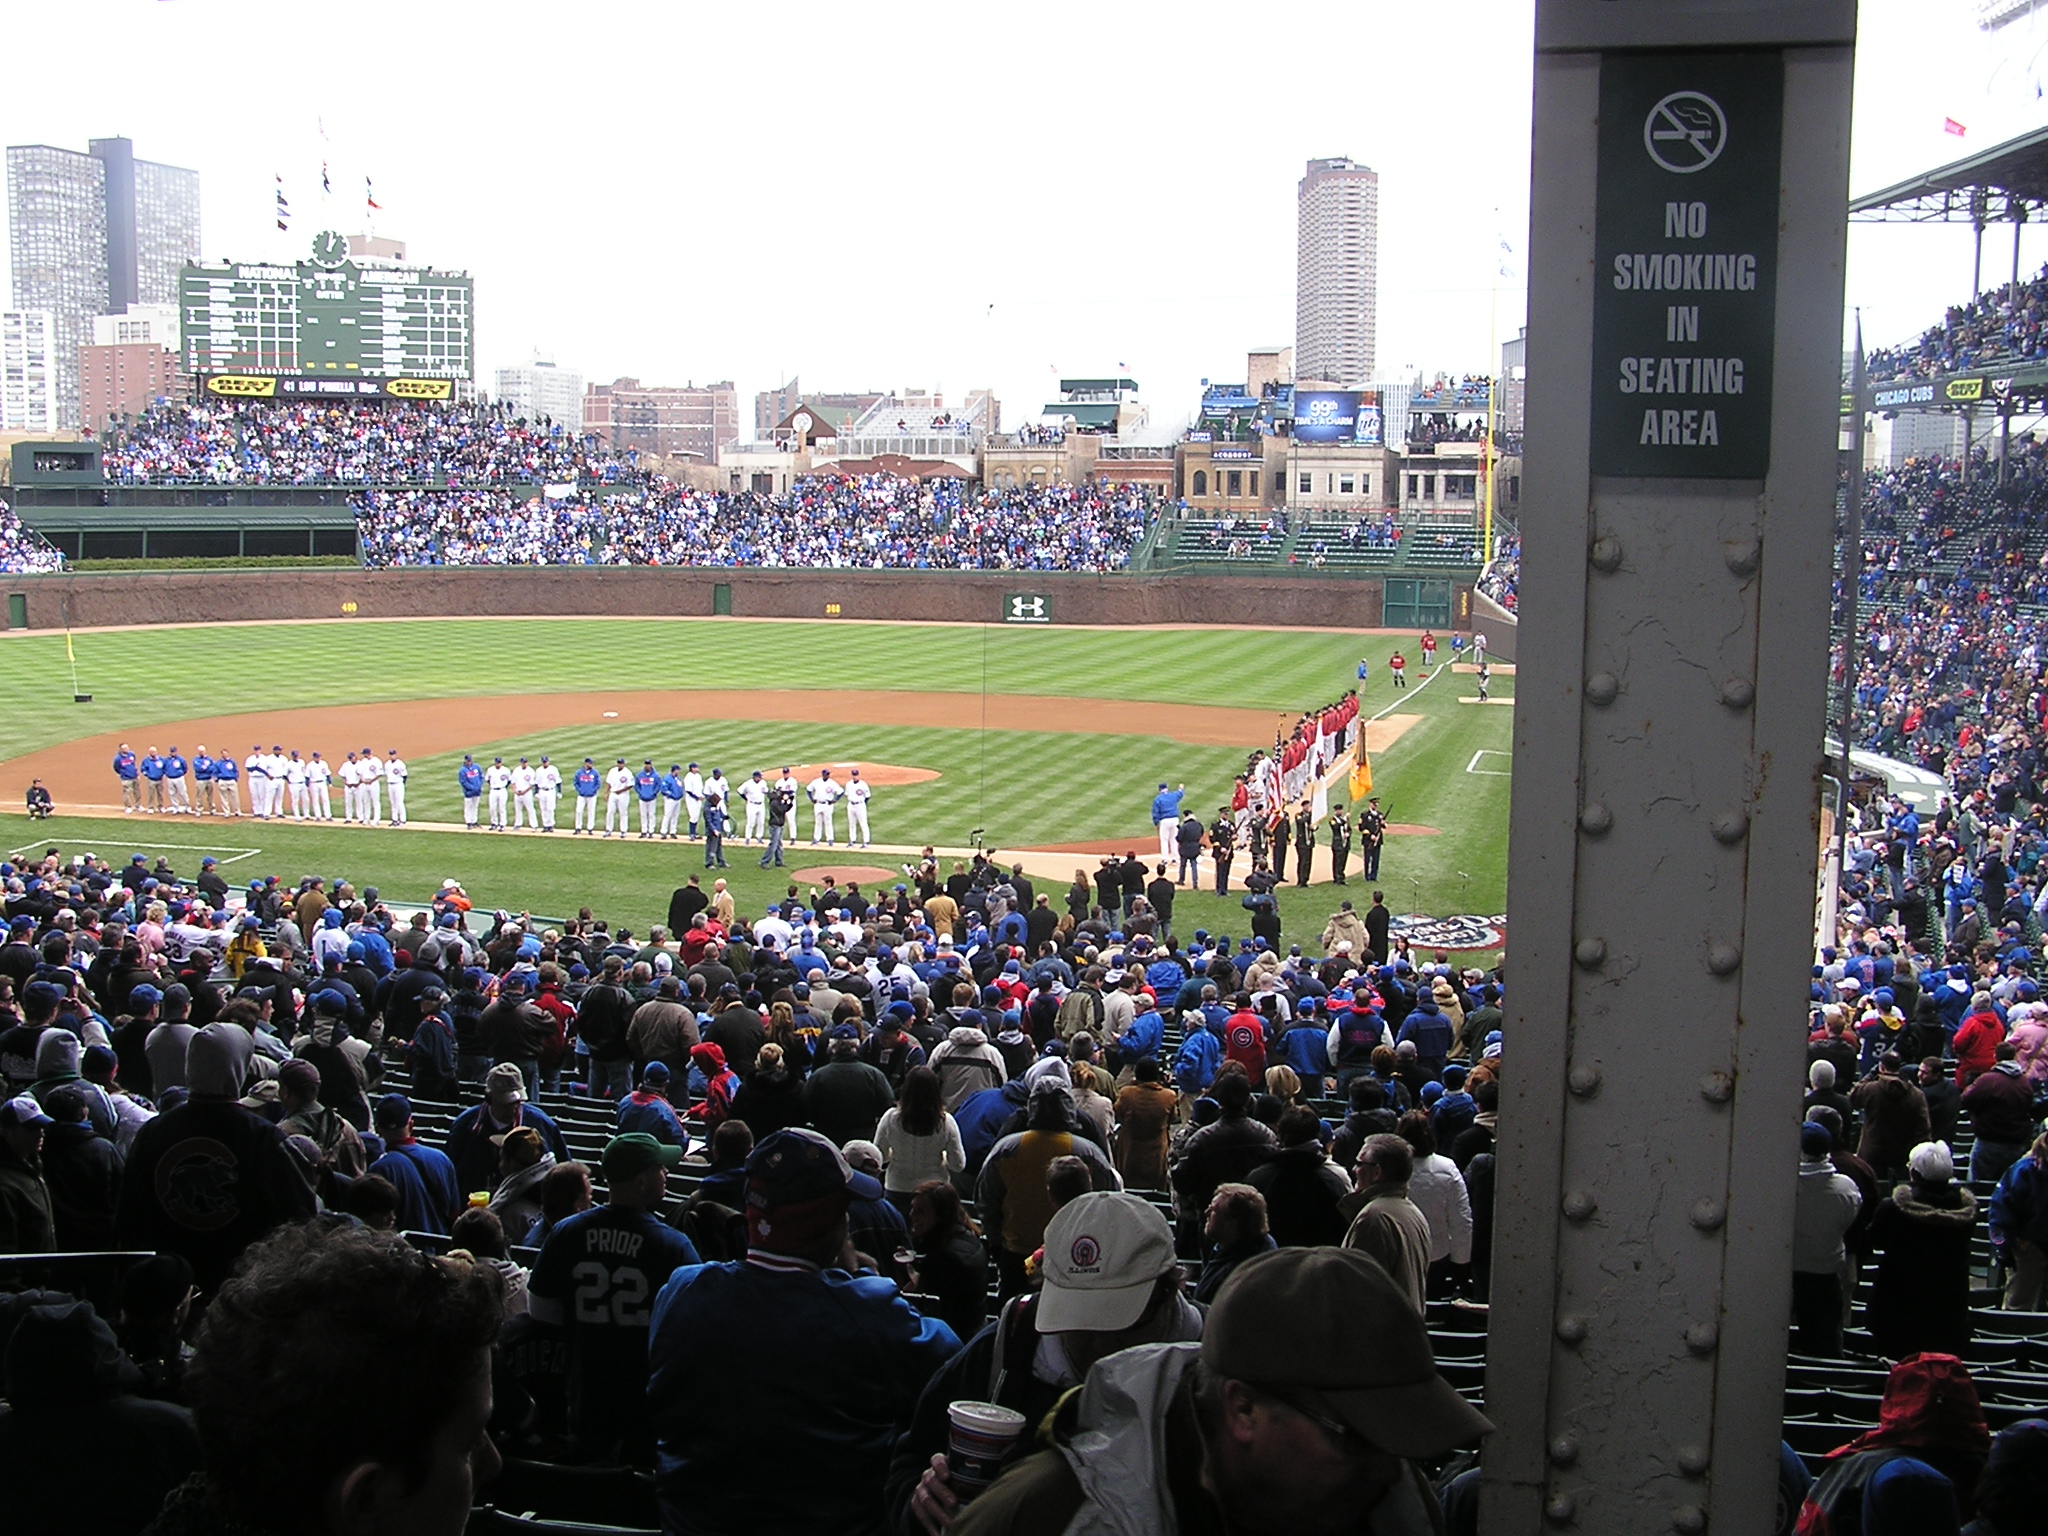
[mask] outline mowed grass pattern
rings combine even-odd
[[[75,705],[62,634],[13,635],[0,642],[0,707],[10,725],[8,757],[75,737],[209,715],[336,703],[613,689],[712,688],[874,688],[921,692],[1016,694],[1197,703],[1296,711],[1329,702],[1352,679],[1362,639],[1343,633],[1259,630],[1095,630],[1006,626],[943,626],[677,619],[552,619],[361,622],[338,618],[304,625],[192,626],[76,635],[79,689],[95,696],[91,705]],[[1370,639],[1381,684],[1390,640]],[[1009,722],[1027,729],[1058,726],[1056,720]]]

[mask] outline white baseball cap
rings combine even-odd
[[[1172,1235],[1160,1210],[1137,1196],[1118,1192],[1093,1192],[1075,1198],[1054,1215],[1045,1232],[1043,1269],[1044,1281],[1035,1321],[1040,1332],[1114,1332],[1133,1326],[1144,1313],[1158,1280],[1176,1266]]]

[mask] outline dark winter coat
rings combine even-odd
[[[1978,1207],[1970,1189],[1953,1183],[1933,1188],[1902,1183],[1879,1208],[1870,1226],[1869,1243],[1880,1255],[1868,1305],[1868,1323],[1881,1355],[1894,1360],[1925,1351],[1960,1355],[1971,1339],[1969,1252]]]

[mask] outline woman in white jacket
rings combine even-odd
[[[1429,1291],[1431,1295],[1446,1294],[1455,1286],[1456,1274],[1471,1264],[1473,1225],[1469,1195],[1462,1175],[1453,1160],[1438,1153],[1434,1133],[1427,1115],[1417,1110],[1401,1117],[1396,1129],[1413,1150],[1414,1160],[1408,1196],[1428,1220],[1431,1237]]]
[[[890,1202],[907,1212],[915,1189],[928,1179],[946,1180],[965,1169],[965,1157],[961,1136],[953,1115],[944,1108],[938,1075],[922,1064],[908,1070],[895,1107],[882,1114],[874,1138],[884,1160],[883,1185]]]

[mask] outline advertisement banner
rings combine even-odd
[[[277,394],[278,378],[270,376],[230,375],[216,375],[206,378],[204,385],[206,393],[222,398],[272,398]]]
[[[1359,391],[1297,391],[1294,397],[1294,436],[1297,441],[1316,443],[1346,443],[1354,441],[1357,433],[1357,420],[1365,398]]]

